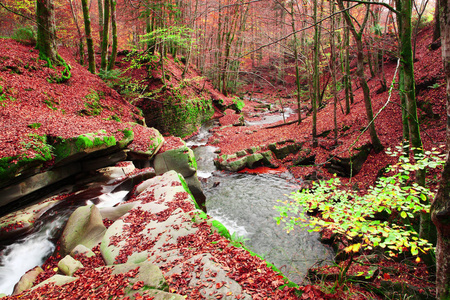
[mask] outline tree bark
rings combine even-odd
[[[88,5],[87,0],[81,0],[83,12],[85,28],[86,40],[88,53],[89,71],[94,74],[95,74],[96,71],[95,58],[94,50],[93,41],[91,30],[91,24]]]
[[[101,70],[106,70],[107,64],[108,51],[109,35],[109,30],[110,10],[110,0],[105,0],[104,5],[104,18],[103,37],[101,51],[101,67],[100,65]]]
[[[116,7],[117,3],[116,0],[111,0],[111,19],[112,39],[112,46],[111,55],[109,59],[108,71],[109,70],[113,70],[115,65],[115,59],[116,61],[118,43],[117,38],[117,33],[116,12]]]
[[[436,263],[436,289],[437,299],[450,299],[450,157],[449,153],[450,147],[450,0],[439,0],[439,4],[441,9],[440,15],[442,46],[442,57],[447,84],[446,94],[447,104],[447,125],[446,132],[447,138],[446,142],[447,150],[447,157],[440,182],[437,194],[431,206],[431,216],[433,221],[436,226],[437,230]]]
[[[401,72],[403,73],[403,89],[401,92],[405,98],[409,132],[409,141],[415,155],[424,153],[420,132],[420,128],[418,120],[415,87],[414,70],[413,53],[413,49],[411,40],[412,36],[412,24],[411,20],[412,16],[412,0],[396,0],[396,8],[399,13],[397,15],[400,43],[400,56],[402,64]],[[425,239],[430,240],[431,229],[431,220],[429,214],[421,212],[421,215],[419,237]],[[426,171],[425,169],[421,169],[416,172],[416,182],[420,185],[424,187]]]
[[[436,0],[435,5],[435,10],[434,19],[435,23],[433,33],[433,41],[435,41],[441,37],[441,32],[440,19],[441,21],[440,14],[440,0]]]
[[[50,63],[54,63],[59,61],[59,56],[57,52],[56,41],[56,30],[55,21],[54,4],[53,0],[36,0],[36,21],[38,25],[37,28],[37,44],[36,48],[39,50],[39,54],[40,58],[45,60],[49,60]]]
[[[80,27],[78,23],[78,20],[72,0],[69,0],[69,4],[71,9],[72,16],[77,29],[79,41],[79,44],[80,58],[79,62],[82,66],[84,63],[84,48],[83,35],[82,35]]]

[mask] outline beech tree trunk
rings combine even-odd
[[[436,264],[436,293],[438,299],[450,299],[450,157],[449,153],[450,147],[450,0],[439,0],[440,10],[442,49],[442,57],[447,84],[447,125],[446,132],[447,138],[446,142],[447,150],[447,159],[442,174],[437,194],[431,206],[431,217],[437,229]]]
[[[86,40],[88,53],[89,71],[94,74],[95,74],[96,71],[95,58],[94,50],[93,41],[91,30],[91,24],[88,5],[87,0],[81,0],[83,12],[85,28]]]
[[[52,62],[59,62],[59,56],[57,52],[56,41],[56,30],[55,21],[54,4],[53,0],[36,0],[36,21],[38,25],[37,28],[37,45],[36,47],[39,51],[39,55],[41,59],[48,59]]]
[[[109,30],[110,10],[110,0],[105,0],[104,5],[104,16],[103,23],[104,21],[103,33],[103,37],[101,51],[101,67],[100,65],[101,70],[106,70],[107,64],[108,51],[109,35]]]
[[[402,64],[401,72],[403,73],[403,90],[400,91],[405,96],[407,118],[408,122],[410,147],[411,146],[415,155],[424,153],[420,132],[420,129],[418,120],[415,88],[414,69],[412,40],[412,24],[411,20],[412,16],[412,0],[396,0],[396,8],[398,12],[397,16],[400,42],[400,56]],[[424,239],[431,240],[431,230],[432,232],[430,214],[422,212],[421,215],[419,237]],[[424,187],[426,171],[425,169],[421,169],[416,172],[416,182],[420,185]]]
[[[435,41],[441,37],[440,14],[440,0],[436,0],[435,5],[435,10],[434,19],[435,23],[433,33],[433,41]]]
[[[111,12],[111,19],[112,39],[112,46],[111,55],[109,59],[108,71],[109,70],[113,70],[115,65],[115,59],[116,61],[118,43],[117,38],[117,33],[116,12],[116,7],[117,3],[116,0],[110,0],[111,2],[111,8],[110,6]]]

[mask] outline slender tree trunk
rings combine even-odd
[[[36,0],[36,21],[38,25],[37,28],[37,45],[36,47],[39,51],[39,55],[41,59],[48,59],[50,63],[54,63],[59,61],[59,56],[57,52],[56,41],[56,30],[55,21],[54,4],[53,0]]]
[[[101,51],[101,67],[100,65],[101,70],[106,70],[107,65],[108,53],[109,34],[110,8],[110,0],[105,0],[104,5],[104,18],[103,37]]]
[[[84,63],[84,48],[83,35],[82,35],[80,27],[78,23],[78,19],[72,0],[69,0],[69,2],[73,19],[76,26],[79,38],[79,44],[80,64],[83,65]]]
[[[345,57],[344,66],[345,70],[344,79],[345,94],[346,104],[346,114],[350,114],[350,104],[353,104],[354,100],[353,95],[351,78],[350,69],[350,33],[349,28],[347,25],[344,30],[345,50],[345,54],[344,59]]]
[[[446,93],[447,103],[447,127],[446,131],[447,137],[446,141],[447,151],[447,157],[440,182],[437,194],[431,206],[431,213],[432,219],[437,229],[436,264],[436,289],[437,299],[450,299],[450,152],[450,62],[450,0],[439,0],[440,10],[441,35],[442,43],[442,58],[444,65],[444,71],[447,83]]]
[[[338,134],[337,113],[337,109],[338,97],[337,93],[336,62],[336,54],[335,39],[336,21],[336,17],[332,16],[331,22],[330,39],[330,67],[332,79],[332,88],[334,101],[333,102],[333,111],[334,133],[334,142],[336,146],[338,143]],[[335,3],[330,1],[330,11],[333,15],[335,11]]]
[[[433,41],[435,41],[441,37],[441,32],[440,19],[441,21],[440,14],[440,0],[436,0],[435,3],[435,10],[434,19],[435,23],[433,33]]]
[[[111,55],[109,59],[108,71],[109,70],[113,70],[115,65],[115,59],[116,61],[118,43],[117,38],[117,33],[116,12],[116,7],[117,3],[116,0],[111,0],[111,19],[112,39],[112,48]]]
[[[400,41],[400,55],[402,63],[403,79],[404,80],[403,91],[405,97],[408,123],[410,144],[413,150],[415,155],[424,153],[422,142],[420,134],[420,129],[418,121],[415,88],[414,72],[413,55],[411,38],[412,36],[412,25],[411,21],[412,11],[412,0],[396,0],[396,7],[399,12],[397,15]],[[419,237],[425,239],[429,240],[431,232],[431,223],[430,214],[422,212],[421,215]],[[416,182],[420,185],[424,187],[426,171],[424,168],[416,172]]]
[[[94,74],[95,74],[96,71],[95,58],[93,42],[91,30],[91,24],[88,5],[87,0],[81,0],[83,12],[85,28],[86,40],[88,53],[89,71]]]
[[[318,147],[317,132],[317,108],[320,95],[319,78],[319,24],[316,23],[318,19],[317,14],[318,5],[317,0],[313,0],[313,21],[315,25],[314,28],[314,44],[313,81],[312,107],[313,112],[312,131],[313,147]]]
[[[344,11],[344,17],[355,40],[357,48],[357,73],[364,96],[364,100],[368,122],[369,122],[369,131],[371,142],[375,152],[380,152],[383,148],[381,143],[376,132],[375,127],[373,116],[373,112],[370,95],[370,91],[364,72],[364,59],[362,37],[363,32],[369,15],[369,11],[370,7],[367,4],[366,11],[366,15],[364,20],[360,27],[360,31],[357,32],[352,22],[352,20],[348,11]],[[345,8],[343,2],[343,0],[338,0],[339,9],[344,10]]]
[[[295,3],[291,2],[291,9],[290,13],[291,17],[291,24],[293,35],[294,44],[293,47],[295,64],[296,78],[297,96],[298,118],[298,124],[301,124],[302,119],[301,116],[301,89],[300,80],[299,63],[298,46],[298,42],[295,25],[295,17],[294,4]]]
[[[98,14],[99,22],[99,38],[100,44],[102,43],[103,39],[103,26],[104,28],[103,20],[104,16],[103,15],[103,0],[98,0]]]

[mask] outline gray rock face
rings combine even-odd
[[[68,221],[60,239],[60,254],[63,256],[69,253],[79,244],[86,246],[88,248],[94,248],[101,240],[107,228],[103,224],[102,217],[98,208],[94,205],[86,206],[80,207],[73,212]]]
[[[69,255],[66,255],[65,257],[58,262],[58,268],[64,275],[71,276],[75,273],[78,269],[83,268],[83,265],[78,261],[73,258]]]
[[[185,145],[175,149],[168,150],[162,153],[156,154],[154,161],[154,167],[157,175],[163,174],[171,170],[174,170],[182,175],[186,178],[194,175],[197,170],[197,166],[194,154],[192,150]]]

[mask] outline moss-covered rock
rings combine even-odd
[[[118,149],[126,145],[133,140],[133,135],[124,135],[124,137],[121,141],[117,141],[113,135],[109,135],[103,130],[98,131],[100,132],[83,134],[75,137],[65,139],[60,137],[56,137],[52,138],[53,153],[55,157],[55,163],[64,164],[81,158],[93,152],[109,148],[114,146]]]
[[[165,173],[168,171],[173,170],[179,173],[186,178],[192,176],[196,173],[197,169],[197,164],[195,156],[192,150],[186,146],[186,145],[183,141],[183,146],[168,150],[162,153],[158,153],[155,157],[154,162],[154,166],[157,176]]]

